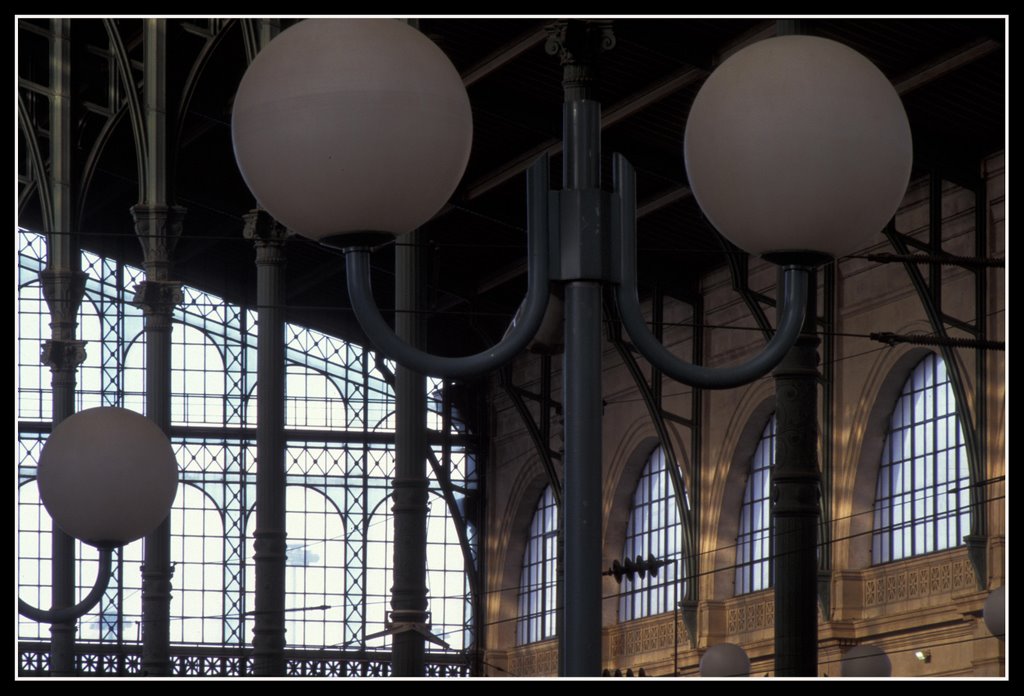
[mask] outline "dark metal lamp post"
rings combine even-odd
[[[85,599],[74,606],[48,610],[36,608],[19,599],[19,613],[34,621],[54,624],[74,621],[83,616],[99,602],[109,583],[113,550],[148,534],[167,518],[177,491],[178,467],[170,442],[157,425],[143,415],[121,408],[104,407],[84,410],[63,420],[49,436],[39,458],[37,480],[41,501],[56,525],[66,533],[98,548],[100,553],[97,580]]]
[[[375,348],[418,373],[458,378],[491,371],[520,353],[541,326],[552,282],[564,286],[565,568],[564,676],[598,676],[601,672],[601,308],[603,287],[612,285],[624,327],[645,357],[672,378],[699,388],[731,388],[756,380],[781,363],[804,325],[811,267],[863,245],[890,219],[906,188],[911,162],[909,126],[897,95],[886,78],[863,57],[838,43],[809,37],[780,37],[755,44],[727,60],[705,83],[687,120],[685,151],[690,187],[711,223],[740,247],[779,263],[783,271],[778,330],[761,354],[737,368],[711,369],[684,363],[662,346],[645,323],[637,296],[634,171],[624,157],[615,154],[613,192],[601,189],[600,104],[593,96],[593,60],[615,43],[609,22],[558,22],[553,25],[548,51],[560,54],[564,70],[563,187],[550,191],[546,157],[533,164],[527,176],[529,290],[517,322],[496,346],[475,355],[455,358],[430,355],[397,337],[375,307],[370,284],[370,244],[414,229],[431,219],[453,193],[468,160],[472,128],[469,101],[458,74],[440,50],[415,29],[394,20],[306,20],[280,34],[254,61],[238,89],[232,121],[235,152],[242,174],[262,207],[294,232],[344,250],[348,288],[354,312]]]

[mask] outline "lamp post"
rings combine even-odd
[[[447,57],[415,30],[394,20],[306,20],[282,33],[254,61],[238,89],[232,120],[235,151],[241,173],[263,208],[297,233],[344,250],[348,290],[355,315],[374,347],[397,362],[423,374],[459,378],[491,371],[521,352],[542,324],[551,282],[565,286],[565,357],[563,372],[565,408],[565,578],[567,587],[561,662],[564,676],[600,675],[601,479],[601,298],[603,286],[612,286],[623,323],[635,346],[665,374],[697,388],[739,387],[766,374],[782,360],[799,335],[805,317],[809,267],[880,230],[902,197],[910,170],[909,130],[896,93],[877,69],[851,51],[893,94],[880,111],[834,103],[869,123],[851,131],[873,147],[834,137],[828,109],[816,108],[815,94],[797,88],[797,103],[767,119],[750,107],[767,89],[774,102],[793,102],[789,95],[772,92],[778,78],[752,83],[729,69],[724,80],[711,75],[688,120],[685,150],[691,188],[710,219],[724,234],[754,253],[772,253],[783,270],[778,331],[760,354],[737,368],[713,369],[683,363],[660,344],[643,320],[636,289],[635,172],[623,156],[613,156],[613,192],[602,191],[600,180],[600,104],[594,98],[591,66],[597,52],[615,45],[608,22],[556,22],[547,49],[561,55],[563,66],[563,190],[549,191],[547,158],[539,159],[527,173],[529,291],[518,320],[497,345],[474,355],[456,358],[431,355],[400,340],[380,315],[371,293],[368,243],[423,225],[445,202],[462,174],[469,151],[468,97]],[[823,40],[795,47],[778,38],[757,44],[782,57],[809,48],[794,61],[800,75],[812,71]],[[866,152],[876,156],[864,166],[875,176],[865,183],[842,173],[851,156],[857,166]],[[781,186],[788,194],[764,220],[756,205]],[[813,186],[813,192],[798,191],[806,209],[795,215],[784,206],[799,203],[787,188]],[[886,146],[875,145],[874,130],[885,130]],[[869,190],[862,195],[849,195],[862,182]],[[829,226],[849,215],[840,231]],[[842,89],[832,88],[828,97],[843,97]],[[792,149],[775,155],[776,146]]]
[[[110,579],[113,549],[145,536],[167,518],[177,490],[178,468],[170,443],[160,428],[149,419],[133,411],[112,407],[88,409],[67,417],[51,433],[40,455],[37,479],[40,497],[56,526],[64,532],[98,548],[100,554],[97,580],[87,597],[74,606],[48,610],[36,608],[19,599],[19,613],[35,621],[50,623],[72,622],[92,609],[101,599]]]

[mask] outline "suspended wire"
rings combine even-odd
[[[752,327],[718,326],[708,324],[704,324],[703,328],[721,328],[759,331],[759,329]],[[885,346],[879,348],[850,356],[844,356],[835,361],[838,362],[845,359],[849,359],[870,353],[876,352],[880,350],[885,350]],[[834,332],[830,335],[863,338],[870,338],[870,335]],[[712,573],[722,572],[731,568],[735,569],[735,565],[730,567],[722,568],[716,568],[715,570],[703,572],[700,575]],[[196,302],[189,306],[224,306],[214,303],[202,303]],[[688,324],[680,323],[663,322],[663,325],[672,326],[686,326]],[[494,592],[502,592],[507,591],[510,589],[520,589],[518,588],[502,588],[504,589],[488,591],[487,593]],[[988,316],[992,316],[1004,312],[1004,309],[1000,309],[989,313]],[[606,599],[622,596],[623,592],[619,592],[604,598]],[[182,617],[182,620],[189,619],[187,620],[206,618],[210,617]],[[714,550],[710,551],[701,552],[701,554],[719,553],[719,550]],[[311,607],[313,608],[301,609],[296,610],[316,610],[324,607]],[[1000,496],[991,500],[998,500],[1003,498]],[[370,604],[379,604],[380,602],[367,603]],[[872,511],[857,514],[868,514]],[[845,518],[840,518],[832,521],[837,521]],[[722,549],[727,549],[732,547],[722,547]],[[861,535],[852,535],[848,538]],[[838,541],[842,539],[835,539],[832,541]],[[384,521],[379,519],[378,523]],[[687,326],[694,326],[692,323]],[[529,452],[525,454],[529,457]],[[468,312],[465,314],[474,314]],[[616,403],[616,401],[612,401],[611,403]],[[484,624],[488,626],[493,624]],[[998,480],[1002,480],[1001,476]],[[336,539],[342,537],[335,537]],[[492,313],[496,315],[498,313]]]
[[[742,565],[734,563],[718,566],[689,575],[677,574],[676,583],[680,584],[684,581],[697,581],[706,576],[710,576],[725,572],[733,572]],[[690,553],[689,556],[697,556],[699,566],[706,565],[700,559],[704,557],[712,557],[724,552],[735,551],[739,544],[725,544],[712,549]],[[603,601],[616,600],[624,596],[656,586],[640,587],[640,579],[626,589],[601,596]],[[535,618],[545,615],[546,611],[537,611],[504,619],[483,623],[482,628],[521,620],[531,617]],[[515,592],[520,594],[525,590],[521,583],[513,586],[509,586],[487,590],[482,590],[479,594],[482,600],[485,596]],[[872,528],[861,532],[851,533],[845,536],[833,537],[829,540],[831,544],[876,534],[877,530]],[[877,509],[873,508],[839,517],[835,517],[827,521],[833,524],[865,515],[876,515]],[[1005,476],[997,476],[971,485],[972,488],[981,488],[1005,483]],[[172,619],[219,619],[238,618],[233,615],[223,615],[221,616],[198,616],[172,617]],[[317,606],[291,609],[285,611],[314,611],[341,607],[334,605]],[[993,502],[1005,500],[1005,493],[986,497],[978,505],[983,505]],[[376,595],[386,598],[374,601],[360,602],[361,605],[371,606],[389,603],[391,601],[383,595]],[[463,595],[429,595],[434,599],[462,599]],[[942,517],[940,512],[920,521]],[[959,547],[950,547],[938,551],[951,551]],[[82,558],[79,563],[96,563]],[[684,563],[688,556],[680,550]],[[36,623],[22,619],[22,624],[32,624]],[[530,587],[530,591],[540,589],[542,586]],[[253,615],[257,612],[245,612],[243,616]],[[780,533],[773,531],[773,535],[777,540]],[[918,556],[907,556],[904,560]]]

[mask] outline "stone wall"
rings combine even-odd
[[[955,350],[967,386],[969,411],[975,413],[976,380],[983,378],[987,421],[980,437],[984,450],[988,521],[987,570],[980,586],[964,547],[875,567],[871,566],[871,523],[879,456],[892,404],[910,369],[931,347],[900,344],[890,347],[865,337],[873,332],[933,334],[921,302],[902,265],[848,257],[837,262],[833,402],[834,432],[828,434],[833,461],[831,615],[819,625],[819,674],[838,676],[840,654],[854,644],[872,641],[890,653],[895,676],[1001,675],[1004,643],[989,636],[979,617],[988,590],[1003,584],[1004,568],[1005,379],[1003,351]],[[671,613],[621,624],[617,621],[616,582],[607,577],[603,587],[604,663],[610,670],[643,667],[651,675],[696,674],[703,649],[719,642],[737,642],[748,651],[756,676],[773,672],[773,591],[735,597],[733,568],[740,502],[751,455],[773,406],[773,384],[769,376],[742,388],[704,393],[701,413],[691,413],[691,388],[664,380],[664,411],[699,423],[703,445],[699,463],[692,461],[690,428],[671,419],[667,426],[689,488],[694,464],[700,467],[699,598],[695,636]],[[497,380],[490,386],[493,430],[487,480],[488,506],[483,550],[486,588],[482,639],[490,676],[541,676],[557,674],[557,641],[516,647],[515,626],[520,569],[529,523],[547,479],[530,437]],[[604,481],[604,567],[621,556],[632,491],[646,458],[657,445],[656,433],[632,380],[611,345],[604,344],[604,460],[594,467]],[[764,339],[724,268],[702,279],[705,308],[705,363],[715,366],[736,363],[759,351]],[[974,257],[975,230],[974,193],[946,181],[942,188],[943,244],[945,252]],[[1003,157],[1000,153],[984,161],[981,173],[987,182],[986,257],[1005,255]],[[941,271],[941,309],[947,316],[975,321],[975,279],[970,270],[947,264]],[[928,182],[913,181],[895,222],[898,231],[926,240],[929,226]],[[666,300],[664,345],[689,360],[693,337],[691,308],[679,301]],[[987,333],[989,340],[1004,340],[1005,272],[1001,267],[987,270]],[[540,358],[526,355],[513,365],[513,383],[531,392],[539,392]],[[751,289],[774,297],[776,278],[774,266],[751,259],[748,282]],[[561,402],[560,356],[552,359],[552,398]],[[551,449],[561,450],[561,425],[557,415],[552,422]],[[880,234],[879,243],[858,255],[894,251]],[[931,654],[926,662],[913,656],[918,650]],[[534,418],[539,412],[536,403],[528,402]],[[967,336],[950,327],[951,337]]]

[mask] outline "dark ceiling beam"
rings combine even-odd
[[[601,126],[602,130],[611,126],[642,110],[648,106],[706,77],[707,71],[692,67],[687,67],[675,73],[668,78],[648,87],[608,108],[602,115]],[[477,180],[467,188],[466,200],[473,200],[525,171],[538,157],[545,154],[552,156],[560,153],[562,149],[561,139],[552,139],[542,143]]]
[[[655,197],[640,205],[637,209],[637,217],[641,218],[669,205],[678,201],[690,198],[692,193],[688,186],[680,186]]]
[[[733,54],[748,46],[768,38],[776,36],[777,32],[777,22],[773,20],[771,21],[766,21],[754,27],[743,33],[725,45],[715,54],[714,63],[716,67]]]
[[[522,276],[527,272],[527,264],[525,258],[511,263],[493,273],[485,280],[478,285],[476,289],[476,295],[481,295],[493,289]]]
[[[339,275],[343,275],[344,263],[340,257],[332,256],[328,260],[322,263],[311,271],[303,273],[302,281],[289,283],[287,287],[287,294],[289,298],[300,297],[305,293],[331,278]]]
[[[902,96],[928,83],[940,78],[993,52],[1001,49],[1001,43],[991,39],[982,39],[940,57],[928,64],[921,66],[894,82],[895,90]]]
[[[489,55],[468,69],[461,75],[464,86],[468,87],[509,63],[521,54],[546,40],[548,34],[545,27],[540,27],[514,41]]]

